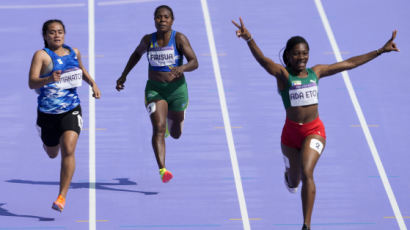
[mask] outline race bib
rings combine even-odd
[[[152,48],[149,50],[148,57],[149,62],[151,66],[161,67],[164,66],[174,65],[175,63],[174,48],[172,47],[159,47],[155,48]]]
[[[72,88],[79,87],[82,85],[82,70],[80,69],[76,69],[74,70],[69,70],[62,73],[60,77],[60,81],[56,82],[55,83],[57,88],[64,89],[68,89]]]
[[[319,103],[318,102],[318,86],[314,83],[309,83],[311,84],[294,86],[289,89],[289,96],[291,104],[292,107],[310,105]]]

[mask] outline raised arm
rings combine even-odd
[[[240,19],[240,25],[236,23],[236,22],[232,20],[232,23],[239,29],[235,32],[237,36],[242,38],[247,41],[248,46],[257,62],[269,73],[274,76],[279,78],[286,77],[287,77],[288,73],[286,69],[283,66],[272,61],[270,58],[266,57],[257,45],[255,41],[252,37],[250,33],[244,25],[242,18],[240,16],[239,21]]]
[[[97,85],[94,80],[90,75],[82,63],[82,60],[80,51],[76,48],[74,48],[74,51],[76,54],[80,69],[82,70],[83,74],[83,80],[89,84],[93,91],[93,98],[94,96],[97,100],[98,99],[101,97],[101,93]]]
[[[150,40],[150,34],[146,35],[141,39],[140,43],[131,55],[120,77],[117,81],[116,88],[119,91],[123,89],[124,89],[124,84],[126,80],[127,76],[134,66],[138,63],[142,56],[147,50],[149,46]]]
[[[335,63],[330,65],[317,65],[312,68],[320,78],[336,74],[337,73],[355,68],[368,62],[381,55],[382,53],[394,51],[398,52],[399,50],[394,42],[393,42],[397,34],[397,30],[393,31],[392,36],[385,44],[382,48],[372,51],[368,53],[350,58],[344,61]]]

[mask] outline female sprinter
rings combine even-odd
[[[82,127],[82,123],[80,102],[76,88],[80,86],[83,80],[87,82],[92,88],[95,98],[100,98],[100,91],[96,84],[84,67],[81,60],[81,55],[78,49],[70,47],[64,44],[65,38],[65,27],[62,21],[58,20],[48,20],[43,25],[42,31],[45,47],[44,49],[36,51],[32,59],[29,75],[29,85],[30,89],[35,89],[38,94],[38,110],[37,125],[39,129],[44,149],[50,158],[55,158],[61,149],[61,160],[60,183],[59,194],[57,200],[53,203],[52,208],[60,212],[64,209],[66,196],[75,170],[75,150],[78,138]]]
[[[188,93],[184,73],[192,71],[198,68],[198,61],[188,39],[184,34],[172,30],[174,19],[173,10],[168,6],[162,5],[157,7],[154,13],[154,20],[157,31],[151,34],[145,35],[130,57],[121,76],[117,81],[116,88],[119,91],[123,89],[127,76],[132,69],[139,61],[146,51],[149,64],[148,79],[145,89],[145,104],[150,117],[153,129],[152,140],[152,144],[159,170],[162,182],[166,183],[174,177],[171,172],[166,170],[165,161],[165,138],[168,133],[168,127],[171,136],[176,139],[181,136],[185,112],[188,104]],[[184,55],[187,60],[187,64],[183,64]]]
[[[302,182],[302,189],[301,193],[303,210],[304,222],[303,229],[310,229],[311,218],[315,197],[316,190],[313,175],[314,168],[326,144],[326,140],[325,129],[318,115],[318,82],[321,78],[360,66],[386,52],[399,51],[393,41],[396,35],[396,31],[394,31],[390,40],[381,48],[368,53],[350,58],[344,61],[328,65],[316,65],[311,68],[307,68],[307,63],[309,56],[309,46],[305,39],[299,36],[292,37],[288,40],[283,55],[285,66],[275,63],[269,58],[264,56],[249,32],[245,27],[240,17],[240,25],[232,21],[237,28],[236,35],[246,40],[249,47],[254,57],[258,62],[267,72],[276,77],[279,90],[286,110],[286,121],[282,132],[281,141],[281,146],[285,161],[286,170],[284,175],[286,184],[290,192],[295,192],[301,180]]]

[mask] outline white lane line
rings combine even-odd
[[[132,4],[139,3],[150,2],[159,1],[157,0],[119,0],[117,1],[112,1],[98,2],[97,5],[100,6],[117,5]]]
[[[87,5],[84,3],[75,3],[71,4],[46,4],[28,5],[0,5],[0,9],[28,9],[45,8],[65,8],[80,7],[84,7]]]
[[[231,161],[234,177],[238,199],[240,207],[241,216],[243,221],[243,226],[245,230],[249,230],[251,229],[247,210],[245,198],[242,185],[239,167],[236,152],[230,121],[227,106],[219,64],[217,52],[215,44],[211,21],[208,6],[206,0],[201,0],[201,2],[204,18],[211,55],[213,65],[214,75],[216,80],[218,92],[223,118],[228,145]]]
[[[401,230],[407,230],[406,226],[401,213],[388,179],[371,134],[363,113],[360,106],[348,74],[345,70],[342,74],[344,81],[357,115],[359,119],[360,123],[373,157],[386,192],[393,210],[399,226]],[[343,61],[341,54],[334,35],[329,22],[322,4],[320,0],[315,0],[315,3],[320,15],[323,25],[325,29],[335,55],[337,62]]]
[[[96,170],[95,166],[96,156],[95,127],[96,129],[95,118],[95,100],[92,95],[93,94],[91,86],[89,88],[89,230],[96,230],[96,193],[95,189],[96,179]],[[94,0],[88,0],[88,25],[89,37],[88,41],[89,45],[88,53],[89,69],[88,69],[91,76],[95,79],[95,6]]]

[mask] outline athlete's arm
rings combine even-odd
[[[56,71],[52,73],[49,77],[41,78],[40,77],[42,68],[48,64],[47,61],[48,55],[45,51],[41,50],[39,50],[34,53],[31,64],[29,74],[29,88],[32,89],[36,89],[40,88],[45,85],[52,82],[59,81],[61,75],[61,71]]]
[[[120,77],[117,81],[116,88],[119,91],[123,89],[124,89],[124,84],[126,80],[127,76],[134,66],[138,63],[142,56],[147,50],[149,46],[151,36],[152,35],[148,34],[141,39],[140,43],[136,48],[129,58],[129,59]]]
[[[181,51],[183,56],[187,59],[187,63],[185,64],[171,69],[171,74],[175,75],[175,77],[183,76],[183,72],[189,72],[194,70],[198,68],[198,61],[195,53],[192,48],[188,39],[184,34],[177,32],[175,36],[176,41],[177,49]]]
[[[265,56],[256,43],[249,32],[244,25],[243,21],[240,16],[239,21],[240,19],[240,25],[236,23],[236,22],[232,20],[232,23],[239,29],[235,32],[237,36],[242,38],[247,41],[248,46],[257,62],[269,73],[274,76],[280,79],[282,79],[287,78],[288,74],[287,70],[281,65],[276,63],[269,58]]]
[[[96,97],[94,98],[99,99],[101,97],[101,93],[96,83],[90,75],[86,69],[83,65],[80,51],[76,48],[73,48],[73,49],[76,54],[80,69],[82,70],[83,74],[83,80],[87,82],[92,88],[93,92],[93,97]]]
[[[387,41],[383,47],[374,51],[361,55],[353,57],[341,62],[336,63],[329,65],[317,65],[312,68],[315,72],[319,78],[326,77],[343,71],[352,69],[364,64],[372,60],[377,57],[382,53],[394,51],[398,52],[399,50],[396,45],[393,41],[395,39],[397,31],[396,30],[392,32],[392,37]]]

